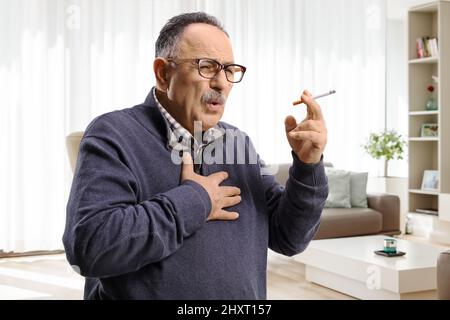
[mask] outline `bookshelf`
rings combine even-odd
[[[408,62],[411,64],[431,64],[436,63],[438,62],[438,58],[434,57],[426,57],[428,58],[412,59]]]
[[[408,212],[417,213],[416,209],[427,209],[432,208],[436,209],[438,218],[450,222],[450,1],[436,1],[411,8],[408,12],[408,96],[409,112],[408,116],[409,132],[409,151]],[[438,54],[432,57],[418,58],[417,38],[438,38]],[[438,171],[439,187],[435,190],[421,190],[422,181],[425,170],[434,170]],[[438,136],[422,136],[422,124],[438,124]],[[438,106],[438,110],[427,110],[426,105],[431,93],[426,89],[430,85],[434,86],[433,94]],[[438,76],[438,83],[433,80],[432,76]]]

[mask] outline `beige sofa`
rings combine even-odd
[[[320,227],[314,239],[322,239],[376,234],[393,235],[400,234],[400,200],[398,196],[390,194],[378,193],[380,194],[368,194],[368,208],[325,208],[323,212]],[[288,174],[291,164],[280,164],[276,172],[275,177],[278,182],[284,185],[288,177]]]
[[[84,132],[80,131],[79,132],[75,132],[71,133],[67,136],[65,140],[66,144],[67,152],[70,164],[73,173],[75,171],[76,163],[79,149],[81,140],[83,136]]]

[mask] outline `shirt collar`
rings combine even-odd
[[[161,104],[158,100],[156,94],[156,89],[154,86],[153,91],[153,96],[157,106],[160,111],[165,118],[168,130],[168,136],[169,146],[173,149],[179,151],[193,151],[195,159],[200,152],[200,151],[208,145],[224,135],[224,130],[217,125],[209,129],[203,134],[202,141],[197,141],[188,130],[187,130],[177,121],[173,117]]]

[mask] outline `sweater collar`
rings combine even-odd
[[[152,134],[156,136],[161,141],[165,144],[167,149],[169,149],[168,133],[168,129],[166,124],[166,120],[159,110],[153,95],[153,91],[155,88],[154,86],[150,91],[145,100],[144,103],[135,107],[130,110],[136,120]]]
[[[217,139],[224,135],[225,131],[220,122],[214,127],[206,131],[203,135],[203,141],[199,142],[194,140],[190,133],[175,121],[173,122],[169,119],[173,119],[169,114],[169,118],[166,110],[165,114],[161,109],[163,108],[160,104],[156,97],[155,91],[157,87],[153,87],[150,91],[144,103],[150,109],[152,113],[157,113],[160,115],[153,117],[158,123],[159,132],[161,132],[167,147],[171,149],[181,145],[179,138],[181,137],[192,144],[194,154],[198,151],[202,149],[207,145],[214,142]],[[161,122],[165,129],[161,129]]]

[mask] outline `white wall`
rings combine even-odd
[[[387,75],[386,84],[386,124],[388,129],[394,129],[402,135],[406,141],[408,133],[408,124],[407,120],[408,115],[407,92],[407,58],[406,21],[396,20],[387,20],[387,34],[386,71]],[[408,173],[407,161],[406,157],[408,153],[405,148],[404,156],[405,160],[394,160],[390,162],[389,175],[396,176],[407,177]]]
[[[418,5],[431,2],[434,0],[386,0],[387,4],[387,15],[389,20],[399,20],[406,21],[408,8]]]
[[[388,129],[396,129],[406,139],[408,132],[408,120],[407,61],[407,11],[411,7],[430,2],[432,0],[387,0],[387,22],[386,26],[387,30],[386,41],[387,48],[386,57],[387,76],[386,83],[386,125]],[[405,150],[405,160],[395,160],[390,163],[389,175],[404,177],[408,176],[407,150]]]

